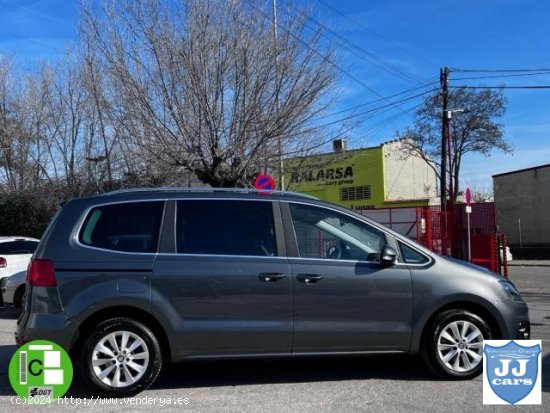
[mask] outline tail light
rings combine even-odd
[[[45,259],[33,259],[29,264],[27,271],[27,282],[30,286],[45,287],[54,287],[57,285],[53,263],[51,260]]]
[[[0,257],[0,268],[4,268],[7,267],[7,261],[4,257]]]

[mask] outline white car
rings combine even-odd
[[[4,305],[3,294],[9,278],[16,274],[25,274],[27,267],[34,252],[40,240],[34,238],[14,236],[0,236],[0,287],[2,290],[2,294],[0,294],[0,306]],[[15,304],[14,300],[19,299],[18,305],[24,291],[24,276],[23,281],[22,288],[15,291],[18,294],[11,296],[11,302]]]
[[[40,240],[34,238],[13,236],[0,236],[0,280],[22,271],[26,270],[31,257],[35,250]]]
[[[507,245],[505,248],[506,257],[506,261],[509,262],[513,260],[513,256],[512,255],[509,247]],[[500,260],[503,261],[504,259],[502,245],[500,248]]]
[[[4,307],[15,307],[22,308],[23,300],[26,284],[26,271],[22,271],[10,276],[4,278],[0,280],[1,297],[3,302]]]

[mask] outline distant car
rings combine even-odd
[[[7,306],[22,307],[22,302],[25,291],[26,275],[26,271],[22,271],[8,277],[4,277],[0,282],[1,293],[4,305]]]
[[[34,238],[13,236],[0,236],[0,279],[7,277],[19,272],[27,269],[31,257],[39,243],[39,240]]]
[[[26,237],[14,236],[0,236],[0,284],[4,278],[9,277],[22,271],[26,271],[27,267],[34,252],[39,243],[38,239]]]
[[[507,246],[505,247],[506,255],[506,261],[509,262],[513,260],[513,255],[512,255],[509,247]],[[504,259],[502,246],[501,245],[500,252],[500,258],[502,262]]]

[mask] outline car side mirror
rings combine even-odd
[[[387,265],[393,265],[396,263],[397,257],[397,251],[392,247],[388,245],[385,245],[382,250],[380,260],[382,264]]]

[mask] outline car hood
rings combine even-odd
[[[460,267],[462,270],[466,270],[492,278],[498,281],[507,279],[499,274],[495,273],[484,267],[458,259],[445,256],[438,256],[439,260],[443,260],[450,264],[454,266]]]

